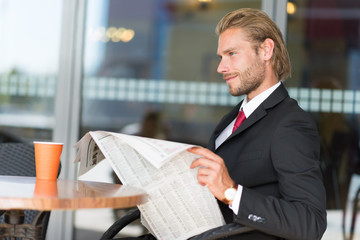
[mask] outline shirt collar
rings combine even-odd
[[[242,108],[247,119],[250,116],[260,104],[277,88],[281,85],[281,81],[279,81],[279,82],[261,93],[256,96],[250,101],[249,102],[247,97],[244,98],[244,100],[240,108],[240,109]]]

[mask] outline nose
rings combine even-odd
[[[217,71],[217,72],[221,74],[229,71],[228,63],[227,65],[226,62],[223,60],[225,59],[221,59],[218,66]]]

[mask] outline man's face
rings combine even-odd
[[[220,62],[217,71],[221,74],[228,85],[230,94],[234,96],[247,95],[256,90],[265,79],[265,63],[255,51],[252,45],[246,38],[245,32],[238,28],[226,29],[219,37],[217,54],[220,58]]]

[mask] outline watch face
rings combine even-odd
[[[234,188],[230,188],[226,190],[225,193],[225,198],[229,201],[230,201],[234,200],[237,190]]]

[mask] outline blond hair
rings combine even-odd
[[[285,46],[284,40],[282,34],[276,25],[263,11],[257,9],[243,8],[238,10],[233,11],[224,16],[216,26],[216,33],[219,35],[228,29],[233,28],[240,28],[245,31],[248,36],[248,40],[254,44],[254,48],[257,54],[260,45],[268,38],[274,40],[274,49],[273,55],[271,59],[272,66],[279,80],[284,80],[291,75],[291,65],[289,55],[287,50]]]

